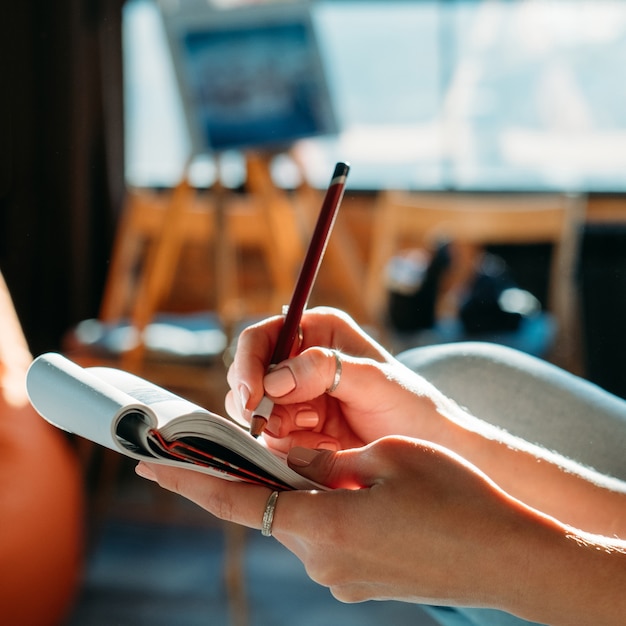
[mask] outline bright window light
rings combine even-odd
[[[296,147],[312,183],[323,188],[335,161],[342,159],[352,162],[351,187],[367,189],[398,187],[415,189],[518,190],[626,191],[626,82],[620,79],[626,66],[626,2],[615,0],[583,0],[395,1],[317,0],[312,7],[327,79],[339,124],[338,136],[303,140]],[[127,180],[138,185],[171,185],[179,179],[191,147],[159,11],[151,0],[127,0],[124,16]],[[209,154],[197,175],[209,181],[214,172]],[[236,170],[241,156],[230,154],[227,160]]]

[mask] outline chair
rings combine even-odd
[[[398,351],[411,346],[471,339],[489,340],[512,346],[552,360],[573,371],[580,369],[577,341],[577,311],[573,276],[578,247],[578,232],[584,204],[581,196],[560,194],[489,194],[423,193],[400,191],[387,191],[380,194],[375,211],[371,252],[366,283],[366,302],[371,315],[384,328],[391,348]],[[467,336],[458,320],[459,299],[476,269],[476,264],[486,246],[532,244],[551,244],[546,312],[535,325],[542,324],[540,332],[524,323],[517,333],[501,333],[491,336]],[[388,329],[385,317],[387,298],[385,271],[391,257],[405,246],[414,246],[429,249],[442,240],[450,241],[454,247],[453,266],[437,299],[437,322],[433,328],[411,336],[397,337]]]
[[[206,374],[208,366],[220,361],[231,330],[241,325],[241,321],[277,311],[288,301],[302,256],[302,235],[293,209],[290,216],[284,200],[271,202],[268,193],[236,193],[224,189],[218,184],[208,192],[196,191],[185,179],[169,193],[129,188],[115,239],[99,314],[97,320],[85,320],[69,332],[65,341],[65,352],[84,363],[110,361],[123,368],[151,378],[156,383],[186,391],[196,388],[210,389],[215,378]],[[241,251],[258,248],[263,258],[264,285],[242,280]],[[201,252],[190,265],[183,256],[192,249]],[[182,304],[173,300],[182,296]]]
[[[114,243],[111,260],[98,319],[86,320],[66,334],[63,352],[82,366],[107,365],[131,371],[206,407],[220,412],[226,390],[226,370],[223,355],[229,341],[228,328],[241,313],[236,283],[236,245],[271,240],[263,225],[267,223],[248,199],[223,194],[219,189],[209,197],[201,195],[184,180],[169,194],[137,189],[129,190]],[[207,295],[211,310],[193,311],[164,311],[164,306],[173,288],[184,247],[196,244],[209,251],[198,274],[213,273],[212,293]],[[90,526],[99,524],[106,508],[111,504],[121,470],[123,457],[83,440],[76,442],[86,473],[94,475],[91,493]],[[234,624],[246,624],[246,600],[243,579],[242,553],[245,536],[234,524],[224,524],[226,543],[224,573]],[[157,515],[165,512],[157,505]]]
[[[272,184],[268,158],[250,155],[247,165],[246,193],[230,192],[217,183],[208,193],[198,193],[185,178],[172,192],[160,193],[143,189],[129,189],[113,247],[110,265],[98,318],[84,321],[66,334],[63,352],[83,366],[109,365],[133,372],[219,413],[226,390],[225,350],[233,337],[246,321],[271,312],[276,314],[289,300],[321,200],[320,195],[306,185],[291,196]],[[201,261],[202,267],[190,269],[207,287],[206,299],[210,309],[190,312],[164,310],[180,277],[177,272],[185,249],[196,244],[209,252]],[[110,502],[117,483],[122,458],[112,452],[96,449],[87,442],[78,442],[85,466],[89,470],[98,464],[92,497],[91,518],[97,523]],[[227,524],[225,574],[235,623],[244,623],[246,609],[242,567],[242,553],[245,536],[240,528]],[[241,285],[239,253],[245,247],[259,249],[263,255],[269,278],[269,289],[257,291]],[[330,246],[331,257],[349,271],[351,265],[341,262],[348,249],[345,236],[341,245]],[[356,290],[359,283],[353,268],[350,285]]]
[[[63,349],[68,356],[84,365],[107,364],[131,371],[178,392],[206,391],[193,399],[206,403],[216,391],[215,366],[221,366],[221,355],[227,343],[226,331],[218,309],[188,312],[164,311],[163,305],[172,288],[179,259],[185,245],[209,241],[214,235],[215,219],[210,207],[203,207],[187,183],[181,183],[170,196],[142,190],[129,190],[114,243],[98,320],[85,320],[69,331],[64,339]],[[230,266],[227,260],[222,265],[224,273],[228,274]],[[211,259],[207,258],[206,262],[209,269]],[[214,302],[223,294],[219,291]]]

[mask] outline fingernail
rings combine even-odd
[[[297,467],[307,467],[316,457],[320,452],[317,450],[299,447],[293,447],[288,454],[288,461],[290,465]]]
[[[312,409],[302,409],[296,413],[294,421],[296,425],[301,428],[313,428],[317,426],[319,422],[319,416],[317,412]]]
[[[140,462],[136,465],[135,470],[136,474],[145,479],[157,482],[156,476],[152,469],[142,462]]]
[[[248,408],[248,404],[250,396],[250,392],[246,385],[242,384],[239,387],[239,394],[242,407],[246,411]]]
[[[296,382],[292,372],[288,367],[281,367],[272,371],[265,376],[264,385],[267,392],[274,397],[281,397],[294,390],[296,386]]]

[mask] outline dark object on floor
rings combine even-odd
[[[443,243],[438,246],[428,263],[416,256],[397,257],[390,267],[390,273],[401,271],[406,276],[399,276],[394,281],[392,275],[389,289],[389,320],[393,329],[400,332],[410,332],[434,327],[436,319],[436,305],[442,278],[451,262],[449,243]]]
[[[530,293],[519,288],[512,277],[504,260],[494,254],[486,254],[483,259],[470,288],[467,299],[460,305],[459,316],[464,328],[467,333],[476,333],[510,331],[517,331],[524,317],[536,315],[540,309],[539,301]]]

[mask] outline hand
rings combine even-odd
[[[325,492],[282,492],[278,498],[272,534],[302,561],[310,578],[328,587],[337,599],[350,602],[372,599],[395,599],[416,602],[473,604],[487,602],[494,590],[502,590],[503,578],[515,587],[527,574],[518,567],[515,577],[501,577],[501,569],[510,557],[517,556],[516,542],[522,540],[525,522],[521,507],[472,466],[444,449],[416,440],[401,438],[386,438],[362,449],[336,453],[295,448],[290,455],[290,464],[303,474],[335,487],[348,488]],[[259,529],[265,504],[270,492],[267,488],[228,482],[191,471],[141,463],[138,471],[152,470],[151,477],[164,487],[186,496],[218,517]]]
[[[364,446],[385,436],[400,435],[429,441],[454,452],[480,469],[508,493],[533,508],[586,531],[611,536],[626,537],[624,510],[626,495],[623,486],[542,448],[524,441],[465,412],[416,374],[407,369],[369,337],[346,315],[331,309],[314,309],[304,316],[302,351],[265,376],[265,367],[283,319],[274,318],[244,331],[229,377],[232,389],[226,401],[230,414],[248,416],[265,392],[275,400],[274,412],[269,421],[266,439],[271,448],[286,453],[293,447],[340,450]],[[328,346],[342,349],[343,373],[338,388],[331,394],[324,392],[334,379],[335,359]],[[244,411],[242,397],[249,400]]]
[[[398,434],[428,438],[436,436],[433,431],[441,426],[438,414],[447,400],[423,379],[403,366],[357,326],[353,320],[341,312],[330,308],[317,308],[306,312],[302,320],[302,341],[297,355],[278,365],[267,375],[267,365],[283,320],[278,316],[244,330],[240,336],[234,361],[228,372],[228,381],[231,389],[226,398],[227,412],[235,418],[250,419],[251,413],[265,393],[276,403],[265,432],[270,446],[284,452],[295,446],[311,448],[343,449],[361,446],[387,435]],[[343,372],[339,386],[332,394],[326,393],[333,381],[336,368],[335,356],[330,347],[340,350]]]
[[[626,613],[626,547],[623,542],[582,533],[536,511],[508,495],[475,467],[446,449],[419,440],[389,437],[360,449],[335,452],[296,448],[289,455],[290,465],[313,480],[338,488],[330,491],[289,491],[281,493],[276,504],[272,534],[302,561],[310,578],[330,589],[335,598],[347,602],[389,599],[420,603],[498,608],[532,621],[562,626],[603,623],[607,626],[620,626]],[[219,518],[259,529],[270,489],[235,483],[189,470],[141,463],[136,467],[139,474],[194,501]]]

